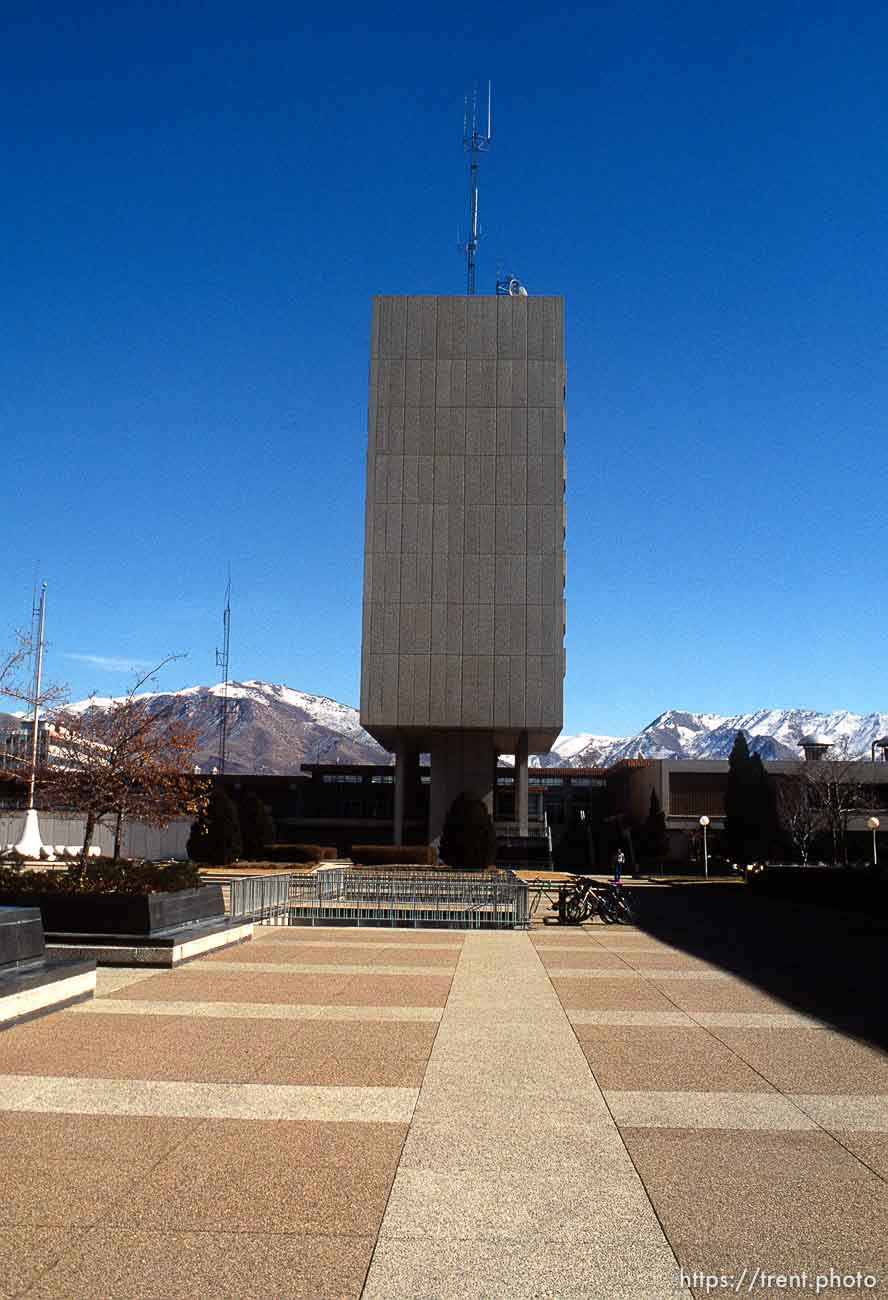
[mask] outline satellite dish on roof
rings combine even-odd
[[[513,276],[507,276],[502,279],[498,280],[496,284],[496,293],[500,296],[510,296],[515,297],[528,296],[527,290],[519,280]]]

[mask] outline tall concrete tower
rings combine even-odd
[[[493,813],[497,756],[515,754],[516,819],[527,833],[527,753],[548,751],[561,729],[563,712],[565,515],[563,299],[556,296],[378,296],[372,312],[361,695],[361,725],[396,756],[395,841],[401,843],[406,800],[418,776],[418,754],[431,753],[430,838],[439,835],[450,802],[465,789],[480,795]]]

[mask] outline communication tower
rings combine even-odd
[[[228,721],[228,705],[230,626],[231,610],[230,605],[231,579],[229,570],[225,596],[225,607],[223,613],[223,649],[216,649],[216,666],[222,670],[219,729],[219,755],[218,770],[221,774],[225,774]]]
[[[458,245],[459,251],[465,255],[467,270],[467,293],[473,296],[475,292],[475,261],[480,231],[478,217],[478,171],[480,155],[489,151],[492,141],[492,98],[491,83],[488,82],[487,124],[485,132],[479,129],[478,116],[478,87],[474,88],[470,99],[466,97],[464,103],[464,125],[463,138],[464,154],[469,155],[469,227],[466,241]]]

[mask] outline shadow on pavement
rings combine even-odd
[[[783,902],[761,896],[742,885],[713,883],[708,885],[677,884],[657,889],[633,890],[632,903],[640,929],[737,976],[785,1003],[788,1009],[810,1015],[881,1048],[888,1048],[888,919]]]

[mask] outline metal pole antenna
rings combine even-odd
[[[34,803],[38,750],[38,729],[45,619],[45,602],[47,585],[44,581],[41,588],[38,619],[37,651],[34,684],[32,722],[31,755],[29,785],[29,809],[34,809]]]
[[[223,670],[221,709],[219,731],[219,772],[224,775],[225,771],[228,721],[229,648],[230,640],[230,602],[231,580],[229,572],[226,590],[226,602],[223,614],[223,650],[216,649],[216,665]]]
[[[466,254],[467,272],[467,293],[473,296],[475,292],[475,260],[480,232],[478,218],[478,170],[480,154],[488,151],[492,142],[492,99],[491,82],[488,86],[488,108],[486,134],[478,130],[478,95],[477,86],[473,89],[471,103],[471,125],[469,121],[469,109],[468,96],[464,102],[464,133],[463,137],[464,153],[469,155],[469,228],[467,241],[458,247]]]

